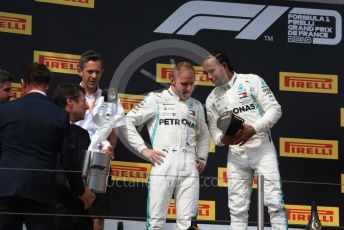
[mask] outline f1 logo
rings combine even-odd
[[[219,30],[236,31],[240,31],[238,35],[234,38],[239,39],[244,39],[255,40],[259,37],[291,7],[284,6],[278,6],[255,4],[249,4],[233,3],[206,1],[191,1],[182,5],[159,26],[153,32],[160,33],[187,35],[194,35],[203,29]],[[317,9],[299,8],[294,7],[289,13],[300,13],[308,15],[314,15],[334,17],[336,25],[335,26],[335,38],[330,38],[314,39],[313,44],[323,44],[334,45],[340,42],[341,38],[341,16],[337,11]]]

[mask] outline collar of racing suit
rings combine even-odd
[[[173,91],[171,87],[168,89],[168,92],[172,97],[178,101],[181,101],[178,95],[176,95]]]
[[[229,82],[219,87],[225,91],[229,90],[234,84],[237,78],[237,75],[234,71],[234,74],[230,81],[227,81]]]

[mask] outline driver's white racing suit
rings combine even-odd
[[[271,224],[273,230],[288,229],[286,215],[281,187],[281,181],[278,167],[277,154],[270,135],[270,128],[278,121],[282,114],[281,107],[268,86],[263,79],[256,75],[250,74],[238,74],[234,73],[233,77],[225,86],[215,87],[208,97],[206,103],[208,122],[210,133],[216,145],[223,145],[220,139],[222,132],[217,127],[217,118],[226,111],[230,111],[244,119],[246,124],[252,125],[256,132],[256,134],[242,146],[236,145],[229,145],[229,150],[227,158],[228,198],[228,204],[231,216],[231,226],[233,230],[238,230],[247,229],[248,221],[248,212],[252,187],[253,174],[255,172],[264,176],[264,203],[268,208]]]
[[[147,146],[135,127],[140,125],[146,123],[149,133],[151,142],[153,146],[152,149],[163,151],[166,155],[162,164],[153,166],[150,173],[148,185],[147,212],[147,218],[146,229],[163,229],[169,205],[173,192],[176,204],[176,217],[177,229],[182,230],[188,229],[191,224],[191,219],[197,217],[199,194],[199,174],[196,167],[196,160],[200,160],[205,164],[207,159],[210,139],[208,128],[205,122],[204,110],[202,104],[198,101],[192,98],[182,101],[179,98],[170,88],[159,93],[151,93],[138,105],[127,114],[126,119],[126,126],[123,131],[131,146],[141,153]]]

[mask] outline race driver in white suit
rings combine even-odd
[[[180,62],[174,65],[170,88],[159,93],[151,93],[137,106],[127,114],[126,119],[127,124],[123,131],[132,147],[141,154],[153,164],[150,174],[148,183],[147,216],[146,229],[163,229],[170,201],[173,193],[176,204],[176,221],[178,230],[185,230],[190,227],[192,219],[197,218],[199,194],[199,173],[203,171],[205,167],[208,154],[210,138],[208,128],[205,122],[204,110],[202,104],[198,101],[190,97],[193,91],[195,78],[193,66],[187,62]],[[149,132],[152,149],[149,149],[135,127],[145,123]]]
[[[221,52],[215,52],[203,61],[203,68],[207,73],[209,78],[216,86],[209,95],[206,101],[206,108],[210,133],[216,145],[229,145],[229,150],[227,158],[228,198],[228,204],[230,211],[232,230],[246,230],[248,225],[248,213],[252,188],[252,182],[254,173],[263,175],[265,180],[264,185],[264,203],[268,208],[271,224],[273,230],[283,230],[288,229],[286,213],[281,188],[281,181],[278,167],[277,154],[270,135],[270,128],[278,121],[282,114],[281,107],[268,86],[263,79],[256,75],[252,74],[239,74],[234,72],[229,60],[225,54]],[[244,119],[245,121],[243,128],[232,137],[223,134],[221,130],[217,128],[217,119],[227,111],[231,111],[236,115]]]

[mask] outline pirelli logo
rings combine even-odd
[[[117,95],[119,95],[121,102],[121,104],[125,112],[126,113],[127,113],[143,100],[144,96],[143,95],[139,95],[129,94],[120,93]]]
[[[287,91],[293,91],[304,92],[317,93],[338,94],[338,76],[336,75],[314,74],[304,73],[280,72],[280,90]]]
[[[169,83],[171,82],[172,72],[172,65],[170,64],[163,64],[157,63],[156,66],[156,81],[158,82],[165,83]],[[211,86],[215,86],[214,85],[209,79],[208,75],[204,72],[203,67],[199,66],[194,66],[195,72],[195,76],[196,82],[195,80],[195,85]]]
[[[78,74],[78,68],[80,55],[65,54],[61,53],[57,53],[42,51],[34,51],[34,61],[45,65],[49,68],[50,71],[59,73],[74,74]]]
[[[293,205],[286,205],[285,204],[287,213],[288,221],[289,224],[302,225],[306,225],[308,222],[310,218],[310,214],[311,206]],[[339,227],[339,207],[328,207],[318,206],[317,208],[320,221],[323,226],[328,226]]]
[[[218,186],[221,187],[226,187],[228,186],[227,169],[228,168],[222,167],[218,167]],[[252,185],[252,188],[256,189],[257,187],[257,179],[258,178],[254,177]]]
[[[148,178],[151,167],[151,164],[143,163],[124,162],[122,161],[111,161],[112,179],[112,180],[123,181],[136,182],[143,183],[147,183]]]
[[[344,193],[344,174],[341,174],[341,193]]]
[[[344,108],[341,108],[340,111],[340,126],[343,127],[344,127]]]
[[[287,138],[282,137],[280,140],[280,155],[284,157],[289,157],[310,158],[327,159],[331,159],[338,160],[338,140],[325,140],[309,139]]]
[[[23,97],[22,86],[20,83],[11,83],[12,91],[12,95],[11,100],[12,100]]]
[[[94,8],[94,0],[34,0],[37,2],[51,3],[56,4],[66,5],[79,7]]]
[[[215,201],[200,200],[198,204],[198,214],[197,219],[200,220],[215,220]],[[171,199],[168,209],[168,211],[167,218],[171,219],[175,219],[176,217],[176,207],[175,200],[173,199]]]
[[[30,15],[19,14],[3,12],[0,12],[0,32],[14,33],[18,34],[31,35],[32,33],[32,16]]]

